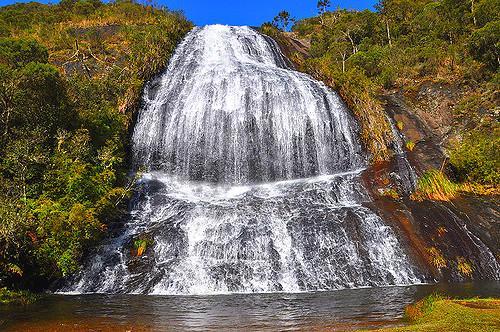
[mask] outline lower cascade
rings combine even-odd
[[[214,25],[192,30],[177,49],[166,71],[146,86],[143,105],[133,135],[133,151],[136,169],[145,169],[137,185],[137,192],[131,203],[130,217],[122,228],[109,237],[88,261],[83,272],[62,291],[82,293],[210,294],[234,292],[292,292],[374,286],[422,283],[425,275],[411,260],[395,231],[365,204],[371,200],[360,179],[366,159],[357,136],[358,128],[355,120],[335,92],[304,74],[294,71],[273,40],[248,27],[233,27]],[[131,249],[139,237],[146,244],[143,255],[131,255]]]

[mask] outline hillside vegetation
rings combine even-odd
[[[83,255],[102,235],[109,224],[120,216],[130,191],[131,180],[126,177],[126,156],[129,126],[139,102],[143,83],[164,67],[175,47],[192,26],[181,14],[149,6],[143,6],[130,1],[118,1],[104,4],[98,0],[62,0],[59,5],[45,5],[37,3],[17,4],[0,8],[0,287],[42,288],[51,281],[76,271]]]
[[[446,146],[457,180],[498,187],[500,179],[500,156],[498,152],[500,140],[499,118],[500,12],[500,0],[381,0],[376,7],[376,11],[329,10],[330,1],[318,1],[319,16],[296,21],[292,27],[293,37],[310,41],[310,48],[307,56],[291,51],[289,55],[299,69],[308,73],[337,89],[360,121],[362,138],[375,161],[386,160],[390,157],[391,132],[380,97],[390,91],[398,90],[409,96],[426,82],[457,87],[460,96],[453,107],[453,120],[456,139]],[[290,20],[288,14],[281,12],[274,21],[263,26],[261,31],[277,38],[285,47],[290,43],[278,29],[286,27]],[[416,142],[407,142],[407,150],[412,150]]]

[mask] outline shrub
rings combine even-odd
[[[426,250],[429,256],[430,262],[433,266],[439,269],[446,267],[447,265],[446,261],[441,252],[437,248],[433,247],[430,247],[426,249]]]
[[[475,59],[483,62],[489,66],[491,70],[496,70],[499,65],[499,54],[500,42],[498,38],[500,34],[500,19],[487,24],[482,28],[474,32],[469,39],[468,45],[469,51]]]
[[[133,243],[132,255],[139,257],[143,255],[147,249],[148,246],[152,244],[152,240],[142,237],[138,237],[140,238],[135,239]]]
[[[461,143],[456,143],[450,151],[450,162],[457,172],[459,177],[462,181],[467,181],[476,182],[484,184],[498,185],[500,182],[500,155],[499,151],[500,143],[500,129],[489,132],[473,131],[464,138]]]
[[[412,141],[410,140],[405,143],[405,147],[406,147],[408,151],[411,151],[409,152],[413,151],[414,148],[416,144]]]
[[[48,53],[47,48],[32,40],[9,38],[0,38],[0,63],[16,67],[21,67],[26,65],[31,62],[47,63],[48,59]]]
[[[463,257],[457,257],[457,270],[460,274],[469,278],[471,278],[472,277],[473,269],[470,263]]]
[[[404,122],[400,121],[397,121],[396,126],[400,132],[401,131],[404,129]]]
[[[36,301],[38,297],[33,294],[26,291],[13,291],[9,290],[6,288],[0,288],[0,304],[28,304],[32,303]]]

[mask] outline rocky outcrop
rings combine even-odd
[[[393,226],[399,230],[400,239],[404,241],[410,249],[414,259],[430,273],[431,279],[453,281],[496,279],[500,278],[498,261],[500,257],[500,209],[497,203],[499,197],[490,197],[460,196],[448,202],[432,201],[415,201],[404,195],[394,197],[389,195],[380,194],[381,190],[392,186],[391,174],[397,171],[395,160],[387,163],[374,165],[367,170],[364,175],[366,188],[370,188],[373,200],[370,205],[384,220],[392,222]],[[470,272],[465,271],[466,268],[470,268]]]

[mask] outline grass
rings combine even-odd
[[[399,193],[394,189],[392,188],[388,188],[390,189],[385,189],[382,193],[383,196],[386,197],[391,198],[395,200],[399,199],[400,197]]]
[[[400,121],[398,121],[396,122],[396,126],[400,132],[401,131],[404,129],[404,122]]]
[[[405,318],[409,325],[403,327],[382,329],[377,331],[402,331],[431,332],[436,331],[440,332],[445,331],[472,331],[476,332],[498,331],[500,326],[500,299],[479,299],[455,300],[444,298],[438,295],[432,295],[407,307],[405,311]]]
[[[419,179],[417,185],[417,189],[411,198],[418,201],[421,201],[426,199],[442,201],[448,201],[456,197],[460,188],[460,186],[450,181],[443,172],[435,169],[431,169],[423,174]]]
[[[455,183],[449,180],[447,176],[441,171],[436,169],[432,169],[427,171],[419,178],[416,191],[411,195],[411,199],[418,201],[426,200],[449,201],[457,196],[461,192],[469,193],[477,195],[498,195],[500,192],[498,185],[486,185],[478,183],[465,182],[461,183]]]

